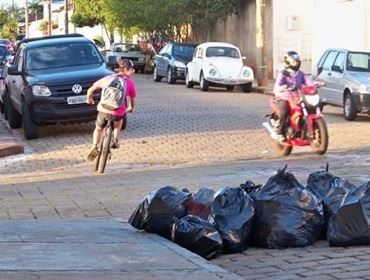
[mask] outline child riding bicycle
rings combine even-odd
[[[99,153],[98,146],[102,138],[104,128],[107,124],[107,118],[110,114],[114,122],[113,143],[111,147],[115,149],[119,148],[119,140],[121,128],[127,112],[132,113],[135,107],[136,89],[135,83],[131,78],[131,74],[135,73],[134,66],[131,60],[125,59],[120,59],[118,62],[118,73],[107,76],[95,82],[87,91],[86,103],[90,104],[94,104],[93,96],[94,92],[101,90],[106,87],[118,76],[125,84],[125,91],[127,106],[125,101],[125,99],[117,110],[112,111],[105,108],[99,103],[97,107],[98,113],[95,129],[93,133],[93,145],[88,154],[87,159],[93,161]]]

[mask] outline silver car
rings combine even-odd
[[[324,81],[325,85],[318,90],[323,103],[332,105],[343,106],[344,119],[351,121],[355,120],[359,112],[365,112],[370,114],[370,52],[354,51],[343,49],[328,49],[319,60],[313,72],[314,80]]]

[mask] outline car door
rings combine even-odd
[[[330,79],[332,75],[332,67],[335,60],[338,54],[338,50],[330,50],[326,56],[324,61],[319,72],[320,74],[315,78],[318,80],[324,81],[325,85],[319,89],[319,93],[321,98],[327,103],[333,103],[334,91],[333,87],[332,80]]]
[[[166,60],[166,52],[169,46],[170,45],[167,45],[163,47],[159,53],[156,58],[156,62],[157,74],[161,76],[165,76],[167,75]]]
[[[23,76],[21,76],[25,74],[23,67],[24,67],[24,48],[22,47],[23,48],[19,48],[18,53],[14,62],[13,66],[15,66],[16,67],[18,71],[24,73],[21,75],[7,75],[8,77],[8,84],[10,97],[12,101],[13,106],[17,109],[18,112],[21,112],[21,96],[23,85]]]
[[[196,82],[199,82],[200,78],[200,73],[202,68],[204,52],[204,48],[202,47],[198,47],[195,53],[195,56],[192,61],[193,63],[193,67],[192,80]]]
[[[331,74],[332,75],[328,77],[332,89],[330,99],[331,102],[337,105],[342,105],[343,103],[344,82],[343,78],[344,68],[345,63],[347,54],[343,51],[340,51],[337,56],[333,64]]]

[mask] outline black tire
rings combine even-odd
[[[28,106],[27,105],[25,102],[22,102],[22,126],[24,131],[24,135],[27,140],[35,139],[39,137],[39,132],[37,124],[34,123],[31,118]]]
[[[329,137],[327,127],[325,121],[322,119],[314,119],[313,124],[314,134],[310,144],[315,153],[322,155],[323,154],[327,151],[329,141]]]
[[[140,73],[143,74],[145,73],[145,66],[140,68]]]
[[[185,83],[187,88],[192,88],[194,87],[194,83],[191,81],[190,80],[189,74],[187,70],[186,71]]]
[[[104,173],[104,172],[106,165],[110,152],[111,146],[110,148],[111,143],[112,133],[113,128],[111,124],[105,131],[104,138],[103,136],[102,143],[101,156],[99,161],[98,172],[100,173]]]
[[[274,141],[273,144],[273,148],[276,155],[280,157],[283,156],[287,156],[291,154],[293,147],[291,146],[285,145],[280,143],[276,141]]]
[[[167,80],[168,84],[175,84],[176,82],[176,80],[174,76],[173,77],[173,72],[171,68],[172,67],[169,67],[167,73]]]
[[[354,121],[357,117],[357,113],[358,113],[356,108],[352,97],[351,94],[347,94],[344,99],[343,104],[343,109],[344,119],[348,121]]]
[[[229,91],[233,91],[234,90],[234,86],[226,86],[226,89]]]
[[[11,129],[20,128],[22,125],[22,117],[20,113],[18,113],[12,104],[9,96],[7,95],[9,94],[5,94],[4,98],[5,100],[5,106],[6,112],[8,119],[8,123]]]
[[[250,93],[252,89],[252,82],[246,84],[245,83],[242,87],[243,92],[246,93]]]
[[[98,154],[96,158],[95,157],[94,166],[94,171],[98,171],[99,167],[99,163],[101,158],[102,153],[101,153],[103,145],[103,141],[101,141]]]
[[[203,73],[201,73],[200,78],[200,87],[202,91],[208,91],[209,87],[209,83],[204,77]]]
[[[7,120],[8,119],[7,114],[5,107],[4,101],[3,103],[2,101],[0,105],[1,107],[1,112],[4,116],[4,119]],[[3,99],[5,98],[4,96]]]
[[[153,80],[156,82],[160,82],[162,79],[162,77],[158,75],[157,71],[157,67],[155,66],[154,65],[153,74]]]

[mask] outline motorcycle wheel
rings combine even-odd
[[[313,127],[314,133],[313,137],[310,143],[312,148],[314,152],[321,155],[325,153],[327,151],[329,139],[327,128],[325,121],[322,119],[315,119],[313,123]]]
[[[288,146],[275,141],[273,143],[273,148],[276,155],[280,157],[283,156],[287,156],[291,154],[293,148],[292,146]]]

